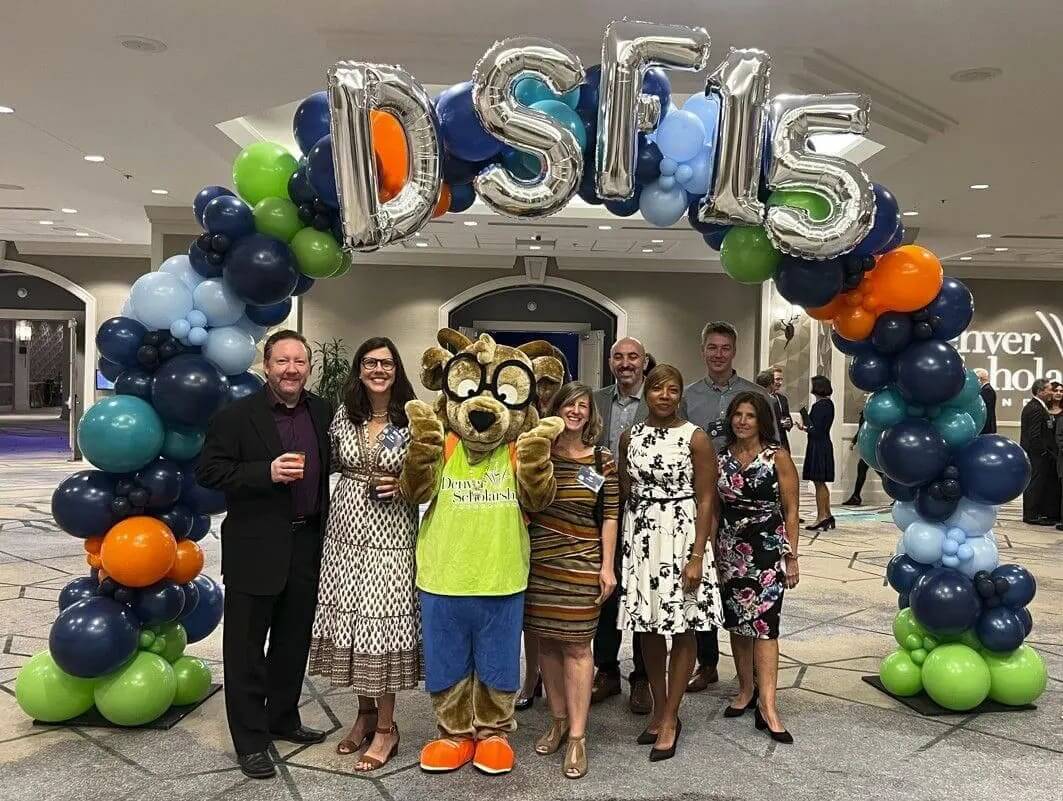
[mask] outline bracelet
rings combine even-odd
[[[696,553],[692,552],[691,554],[691,558],[693,559],[695,558],[700,559],[704,557],[704,552],[700,553]]]

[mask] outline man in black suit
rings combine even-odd
[[[997,433],[996,407],[996,390],[991,386],[988,371],[982,368],[979,368],[974,371],[980,384],[980,395],[985,403],[986,411],[986,419],[980,434],[993,434]]]
[[[794,427],[787,396],[781,393],[783,382],[783,372],[779,367],[761,371],[755,378],[755,382],[769,393],[771,405],[775,416],[777,429],[779,433],[780,443],[785,450],[790,451],[788,432]]]
[[[311,371],[311,351],[303,336],[287,329],[270,335],[264,346],[265,385],[259,392],[231,403],[212,419],[196,472],[200,484],[225,492],[228,513],[222,525],[222,572],[226,591],[223,642],[226,707],[229,727],[242,772],[255,779],[275,776],[274,764],[267,751],[273,739],[306,744],[323,742],[325,733],[302,726],[298,707],[310,643],[317,591],[322,538],[329,502],[329,448],[326,435],[333,415],[329,402],[304,390]]]
[[[1047,400],[1052,391],[1049,381],[1045,379],[1038,379],[1033,382],[1031,390],[1033,397],[1022,410],[1020,421],[1020,443],[1027,455],[1031,465],[1031,477],[1023,496],[1023,522],[1035,525],[1051,525],[1051,518],[1060,513],[1058,509],[1049,509],[1046,502],[1052,495],[1052,487],[1048,484],[1057,480],[1055,469],[1055,457],[1049,443],[1050,430]]]

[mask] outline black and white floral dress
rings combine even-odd
[[[707,550],[703,562],[703,578],[694,592],[683,592],[682,573],[692,554],[695,537],[696,502],[691,440],[698,427],[688,422],[674,428],[652,428],[640,423],[630,429],[627,457],[627,468],[631,490],[623,528],[623,590],[619,628],[627,630],[668,634],[707,630],[723,623],[715,563],[711,549]]]

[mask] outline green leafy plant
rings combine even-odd
[[[324,342],[315,342],[315,371],[318,377],[316,388],[317,393],[328,400],[337,408],[342,402],[344,389],[350,372],[350,359],[347,348],[340,337]]]

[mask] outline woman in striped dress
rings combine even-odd
[[[619,496],[615,471],[604,469],[613,459],[606,449],[593,446],[601,434],[602,421],[594,405],[590,388],[577,382],[563,386],[553,399],[549,414],[561,417],[566,428],[554,443],[552,457],[557,489],[553,504],[530,519],[531,567],[525,607],[525,631],[539,637],[541,670],[553,721],[550,728],[534,746],[540,755],[553,754],[567,741],[562,773],[569,778],[581,778],[587,771],[585,732],[594,673],[591,645],[597,626],[601,603],[616,589],[613,560],[616,543]]]

